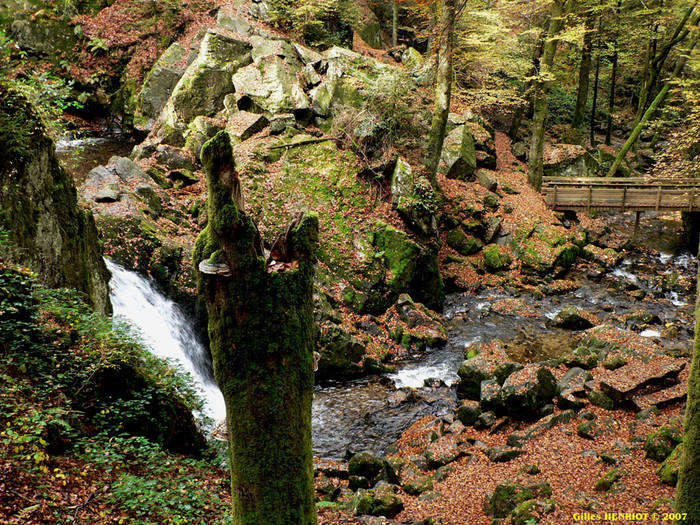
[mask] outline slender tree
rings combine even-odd
[[[396,47],[398,43],[398,5],[397,0],[392,0],[392,47]]]
[[[541,189],[543,174],[543,156],[545,133],[545,121],[547,113],[547,103],[549,87],[552,80],[551,70],[554,62],[558,41],[557,37],[564,25],[564,17],[575,0],[554,0],[552,8],[551,17],[543,50],[539,74],[534,86],[532,130],[532,139],[530,148],[528,168],[528,179],[530,184],[539,191]]]
[[[584,119],[585,109],[588,98],[592,60],[592,51],[593,33],[590,16],[586,16],[584,21],[585,29],[579,69],[578,79],[577,100],[571,126],[577,129],[582,126]]]
[[[313,525],[317,523],[314,498],[311,438],[311,407],[313,392],[313,358],[314,336],[312,297],[312,282],[318,231],[318,217],[311,213],[293,221],[276,252],[284,254],[280,264],[268,264],[263,254],[256,224],[244,210],[239,178],[236,174],[229,135],[223,130],[202,147],[201,160],[207,175],[208,197],[208,224],[198,237],[193,261],[198,269],[198,292],[206,304],[209,316],[208,330],[216,380],[224,396],[227,411],[233,515],[235,525]]]
[[[456,0],[443,0],[442,9],[442,28],[441,32],[436,84],[435,106],[428,141],[428,157],[427,166],[429,179],[433,188],[438,189],[437,172],[442,150],[450,107],[453,71],[453,42],[455,21],[457,13]]]
[[[658,24],[654,27],[653,35],[648,52],[648,61],[640,90],[639,99],[636,116],[633,124],[633,128],[638,125],[649,105],[649,100],[653,95],[657,83],[661,75],[669,55],[673,49],[687,38],[690,33],[688,26],[698,25],[698,15],[693,15],[698,5],[698,0],[695,0],[688,8],[675,27],[673,31],[661,49],[657,49],[658,43]]]
[[[618,153],[606,176],[613,177],[616,173],[631,148],[633,147],[648,121],[659,107],[663,104],[675,79],[681,74],[690,55],[693,51],[700,37],[700,31],[695,31],[683,55],[677,61],[673,71],[661,90],[654,99],[638,123],[631,132],[630,136]]]
[[[613,122],[613,115],[615,107],[616,84],[618,71],[618,40],[616,35],[612,43],[612,63],[610,79],[610,89],[608,103],[608,113],[606,131],[605,144],[610,145],[611,141]],[[616,21],[615,26],[615,31],[617,32],[620,22],[620,18],[621,0],[618,0],[617,7],[615,11],[615,17]]]
[[[601,55],[600,49],[597,54],[594,77],[593,96],[591,108],[590,131],[590,147],[593,148],[596,146],[595,136],[597,112],[597,105],[599,86]],[[600,32],[602,21],[603,20],[599,19],[598,27]]]

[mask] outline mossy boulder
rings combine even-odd
[[[618,481],[627,473],[617,468],[613,468],[607,473],[595,482],[593,489],[598,492],[606,492],[611,490],[617,481]]]
[[[433,189],[428,180],[422,177],[416,179],[410,165],[399,156],[396,163],[391,179],[392,202],[394,206],[405,221],[418,232],[425,236],[434,235],[437,231],[437,222],[435,217],[436,205],[436,197]]]
[[[235,90],[231,75],[252,60],[250,43],[223,34],[211,31],[203,38],[197,59],[191,63],[176,85],[155,126],[155,134],[158,139],[170,144],[179,146],[184,144],[184,132],[191,121],[198,116],[212,116],[222,109],[224,96]]]
[[[662,483],[672,486],[676,486],[678,479],[678,475],[683,453],[683,444],[679,443],[675,448],[671,454],[660,464],[656,472]]]
[[[302,70],[302,64],[296,58],[295,52],[293,56],[282,56],[275,54],[265,54],[257,58],[256,62],[239,69],[232,77],[236,92],[241,94],[248,99],[239,109],[256,110],[272,114],[291,113],[310,109],[311,104],[296,75]],[[253,48],[254,54],[261,44]],[[250,108],[246,107],[250,103]]]
[[[189,57],[190,51],[181,44],[176,42],[166,49],[153,66],[145,79],[141,90],[137,96],[136,103],[137,111],[148,119],[156,119],[167,102],[175,87],[194,57]]]
[[[371,243],[376,251],[375,257],[381,258],[387,271],[384,281],[390,299],[396,299],[400,293],[407,293],[416,300],[435,310],[440,310],[444,299],[444,289],[438,265],[437,254],[431,249],[424,247],[409,239],[405,233],[391,226],[381,222],[376,222],[374,231],[370,235]]]
[[[474,140],[469,127],[465,125],[457,127],[448,134],[445,138],[443,144],[442,152],[438,170],[448,178],[453,178],[467,181],[472,179],[477,166],[476,155],[474,144]]]
[[[362,360],[366,349],[363,344],[341,326],[330,322],[325,322],[320,326],[318,338],[320,357],[316,374],[316,379],[333,378],[349,378],[361,374],[362,370],[358,363]]]
[[[460,227],[450,230],[446,235],[446,241],[448,245],[462,255],[470,255],[479,251],[483,246],[483,242],[479,239],[464,233]]]
[[[468,399],[479,400],[481,391],[481,383],[486,380],[495,378],[496,370],[500,364],[493,359],[484,357],[477,356],[463,361],[458,370],[458,374],[460,378],[457,390],[460,396]]]
[[[662,462],[669,457],[676,448],[682,441],[682,435],[680,430],[674,426],[666,425],[661,427],[658,431],[649,434],[646,438],[644,445],[644,449],[646,453],[646,457],[658,462]]]
[[[510,266],[512,259],[506,249],[497,245],[489,245],[483,249],[482,253],[483,255],[485,268],[490,272],[495,272],[506,269]]]
[[[424,476],[419,476],[409,481],[402,485],[403,490],[410,495],[419,495],[423,493],[433,489],[433,482],[431,477],[426,475],[422,475]]]
[[[584,311],[570,305],[559,312],[552,321],[552,326],[559,328],[574,330],[584,330],[594,326],[590,319],[590,316]]]
[[[549,483],[545,482],[527,485],[523,485],[516,482],[508,481],[500,483],[492,493],[487,495],[484,502],[484,510],[486,514],[496,518],[506,518],[519,505],[525,502],[538,499],[548,498],[553,494]]]
[[[546,404],[550,403],[558,391],[555,377],[549,369],[541,365],[531,364],[520,370],[513,372],[504,382],[499,395],[504,410],[508,415],[520,419],[530,419],[537,416],[540,409]]]
[[[352,501],[352,510],[355,515],[361,515],[384,516],[390,518],[395,516],[402,511],[404,507],[403,502],[399,496],[389,487],[383,487],[378,489],[362,490],[358,491]]]

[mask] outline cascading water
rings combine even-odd
[[[196,336],[193,324],[176,304],[167,298],[146,278],[125,269],[113,262],[105,259],[108,268],[112,275],[110,282],[110,298],[112,302],[115,317],[122,318],[135,328],[153,354],[172,361],[190,373],[203,395],[206,405],[205,409],[206,415],[217,421],[225,418],[225,407],[223,397],[215,383],[205,348]]]

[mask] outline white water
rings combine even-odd
[[[108,268],[112,274],[110,282],[110,295],[115,317],[120,317],[134,327],[153,354],[169,360],[191,374],[205,401],[205,414],[217,421],[225,418],[225,407],[223,397],[210,375],[206,358],[206,351],[196,336],[193,324],[176,304],[160,293],[148,279],[125,269],[113,262],[105,259]]]
[[[459,378],[456,372],[460,364],[464,359],[464,355],[447,348],[435,349],[419,362],[411,363],[402,366],[397,372],[387,375],[393,381],[396,388],[402,388],[406,387],[417,388],[423,388],[425,379],[439,379],[445,382],[448,387],[454,384]]]

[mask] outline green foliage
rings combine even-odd
[[[355,3],[347,0],[270,0],[270,21],[276,26],[291,30],[301,35],[308,45],[325,47],[345,44],[352,41],[352,33],[351,28],[355,25],[359,15]]]
[[[548,111],[547,112],[547,126],[566,124],[570,123],[572,119],[576,104],[576,91],[559,88],[558,87],[550,90],[547,102]]]

